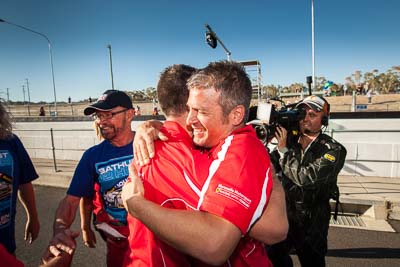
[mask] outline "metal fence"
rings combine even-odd
[[[42,142],[40,146],[33,146],[25,145],[26,150],[47,150],[51,151],[53,163],[54,168],[55,172],[58,172],[57,163],[56,151],[74,151],[81,152],[85,151],[88,147],[84,148],[77,148],[79,147],[73,148],[57,147],[55,141],[55,134],[58,132],[91,132],[91,137],[93,134],[93,138],[96,139],[96,136],[92,133],[94,133],[94,129],[54,129],[52,128],[48,129],[19,129],[14,131],[17,133],[24,144],[24,136],[23,132],[40,132],[44,133],[48,132],[48,138],[47,136],[49,142]],[[58,136],[58,138],[62,138],[66,135],[62,136]],[[19,135],[19,133],[20,132],[23,134]]]
[[[58,172],[57,165],[56,151],[72,151],[83,152],[92,145],[88,144],[86,148],[73,147],[69,148],[61,147],[57,147],[55,140],[55,134],[58,132],[92,132],[88,136],[92,137],[99,142],[99,141],[95,135],[93,129],[55,129],[52,128],[48,129],[36,129],[32,130],[20,129],[15,131],[16,133],[21,132],[20,138],[24,143],[24,136],[23,132],[48,132],[48,142],[43,142],[43,146],[33,146],[25,145],[26,150],[47,150],[51,151],[52,158],[55,172]],[[331,129],[326,132],[332,137],[335,138],[340,142],[341,142],[340,134],[347,133],[351,134],[360,133],[400,133],[400,130],[339,130]],[[400,160],[364,159],[358,157],[358,154],[354,154],[357,156],[354,158],[346,158],[346,162],[350,162],[355,163],[359,162],[392,163],[400,163]],[[57,136],[57,138],[65,138],[71,136],[65,135]],[[400,140],[398,137],[397,140]]]
[[[84,116],[83,110],[91,103],[80,102],[82,103],[69,103],[71,104],[63,103],[57,103],[57,112],[55,112],[53,104],[23,104],[25,105],[10,104],[6,106],[7,110],[12,114],[12,116],[17,118],[22,117],[39,117],[40,112],[40,108],[43,107],[45,113],[44,117],[65,117]],[[140,115],[149,115],[153,114],[153,110],[157,105],[152,102],[133,102],[133,105],[136,110],[140,106]]]

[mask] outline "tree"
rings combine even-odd
[[[279,92],[279,88],[277,86],[273,85],[267,85],[262,87],[262,98],[270,97],[268,98],[270,98],[278,96]]]
[[[331,95],[332,95],[336,96],[341,95],[340,92],[340,87],[341,89],[340,85],[339,85],[335,83],[333,84],[329,87],[329,89],[331,93]]]
[[[285,86],[281,88],[281,93],[290,93],[289,87]]]
[[[328,80],[324,77],[322,75],[321,77],[317,77],[316,76],[315,81],[316,79],[314,89],[316,91],[320,91],[322,90],[324,86],[327,81]]]
[[[345,78],[345,86],[347,87],[347,91],[350,92],[352,92],[356,90],[356,84],[354,80],[353,80],[351,76],[349,76]]]
[[[130,91],[129,94],[131,97],[133,101],[142,101],[144,98],[143,93],[144,92],[140,91],[134,90],[136,91]]]
[[[289,91],[292,93],[302,93],[304,88],[304,85],[301,83],[293,83],[295,84],[291,84],[289,87]]]
[[[146,97],[150,100],[151,100],[157,97],[157,95],[156,88],[152,87],[148,87],[148,89],[147,87],[145,91]]]
[[[393,76],[393,88],[392,88],[394,92],[399,92],[400,90],[400,66],[394,66],[391,68],[391,72]]]
[[[156,90],[154,87],[149,87],[144,90],[136,90],[127,92],[131,97],[133,101],[152,101],[156,96],[157,95]]]
[[[395,93],[399,87],[400,85],[399,74],[397,70],[392,68],[393,69],[389,69],[386,73],[379,74],[378,77],[382,93],[388,94],[389,93]]]
[[[376,92],[381,93],[379,92],[380,88],[380,85],[378,75],[379,71],[376,69],[375,69],[371,72],[366,72],[364,75],[364,81],[367,86],[367,90],[375,91]]]
[[[355,79],[356,84],[357,86],[361,84],[361,71],[357,70],[352,75]]]

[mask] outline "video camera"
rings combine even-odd
[[[277,126],[281,126],[286,129],[288,133],[287,142],[288,146],[289,146],[296,141],[300,131],[299,126],[299,121],[305,117],[305,113],[304,109],[300,108],[296,108],[297,103],[292,104],[288,105],[284,105],[283,101],[277,99],[273,99],[279,101],[283,103],[282,107],[278,110],[275,104],[267,102],[259,102],[258,106],[254,106],[250,108],[248,124],[251,124],[255,130],[258,138],[261,140],[265,147],[267,147],[267,145],[275,135],[276,129]]]

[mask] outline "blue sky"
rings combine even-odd
[[[305,77],[312,74],[311,51],[311,0],[267,0],[261,1],[209,0],[195,1],[173,0],[131,1],[119,0],[112,1],[98,0],[1,0],[0,5],[0,18],[46,34],[52,43],[57,100],[65,102],[70,95],[74,101],[97,96],[111,87],[108,44],[112,45],[114,81],[116,89],[125,90],[143,89],[156,86],[159,73],[167,66],[176,63],[183,63],[203,68],[210,61],[227,59],[221,45],[212,50],[204,41],[205,23],[209,24],[232,53],[232,59],[240,61],[259,59],[262,68],[263,84],[288,85],[295,82],[305,83]],[[400,65],[400,0],[374,0],[315,0],[315,62],[316,76],[321,76],[338,83],[343,83],[345,78],[356,70],[369,71],[376,69],[383,72],[396,65]],[[5,89],[9,88],[10,100],[23,100],[22,86],[28,77],[31,101],[54,101],[47,41],[40,36],[0,22],[0,97],[6,98]]]

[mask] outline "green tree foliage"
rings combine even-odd
[[[144,90],[127,91],[127,92],[131,97],[133,101],[151,101],[157,97],[156,89],[153,87],[149,87]]]
[[[346,81],[346,85],[350,92],[359,88],[363,88],[365,92],[369,91],[379,94],[386,94],[398,92],[400,91],[400,66],[395,66],[383,73],[379,73],[379,70],[375,69],[370,72],[366,72],[362,75],[361,71],[357,71],[353,74],[345,79]]]
[[[316,77],[315,80],[316,80],[315,83],[315,89],[316,91],[320,91],[324,89],[323,88],[325,84],[327,81],[327,79],[326,78],[322,76],[323,77]]]
[[[148,98],[153,99],[157,97],[157,95],[156,88],[152,87],[148,87],[147,89],[146,87],[145,93]]]
[[[355,81],[354,80],[351,76],[349,76],[345,78],[345,85],[347,88],[347,92],[350,92],[355,91],[357,86]]]
[[[334,84],[330,86],[331,95],[338,96],[343,95],[343,86],[339,84],[334,83]]]
[[[293,83],[295,84],[291,84],[289,87],[289,91],[293,93],[301,93],[303,90],[305,86],[303,85],[305,84],[299,83]]]
[[[279,92],[279,88],[277,86],[273,85],[267,85],[263,87],[262,88],[262,98],[270,98],[278,96]]]
[[[390,93],[394,93],[399,90],[400,84],[400,79],[399,81],[400,75],[398,74],[400,74],[399,70],[394,67],[393,67],[385,73],[379,74],[378,77],[380,85],[380,93],[386,94]]]
[[[375,69],[371,71],[373,72],[366,72],[364,75],[364,81],[366,85],[367,90],[378,92],[380,87],[379,76],[378,78],[379,71],[376,69]]]

